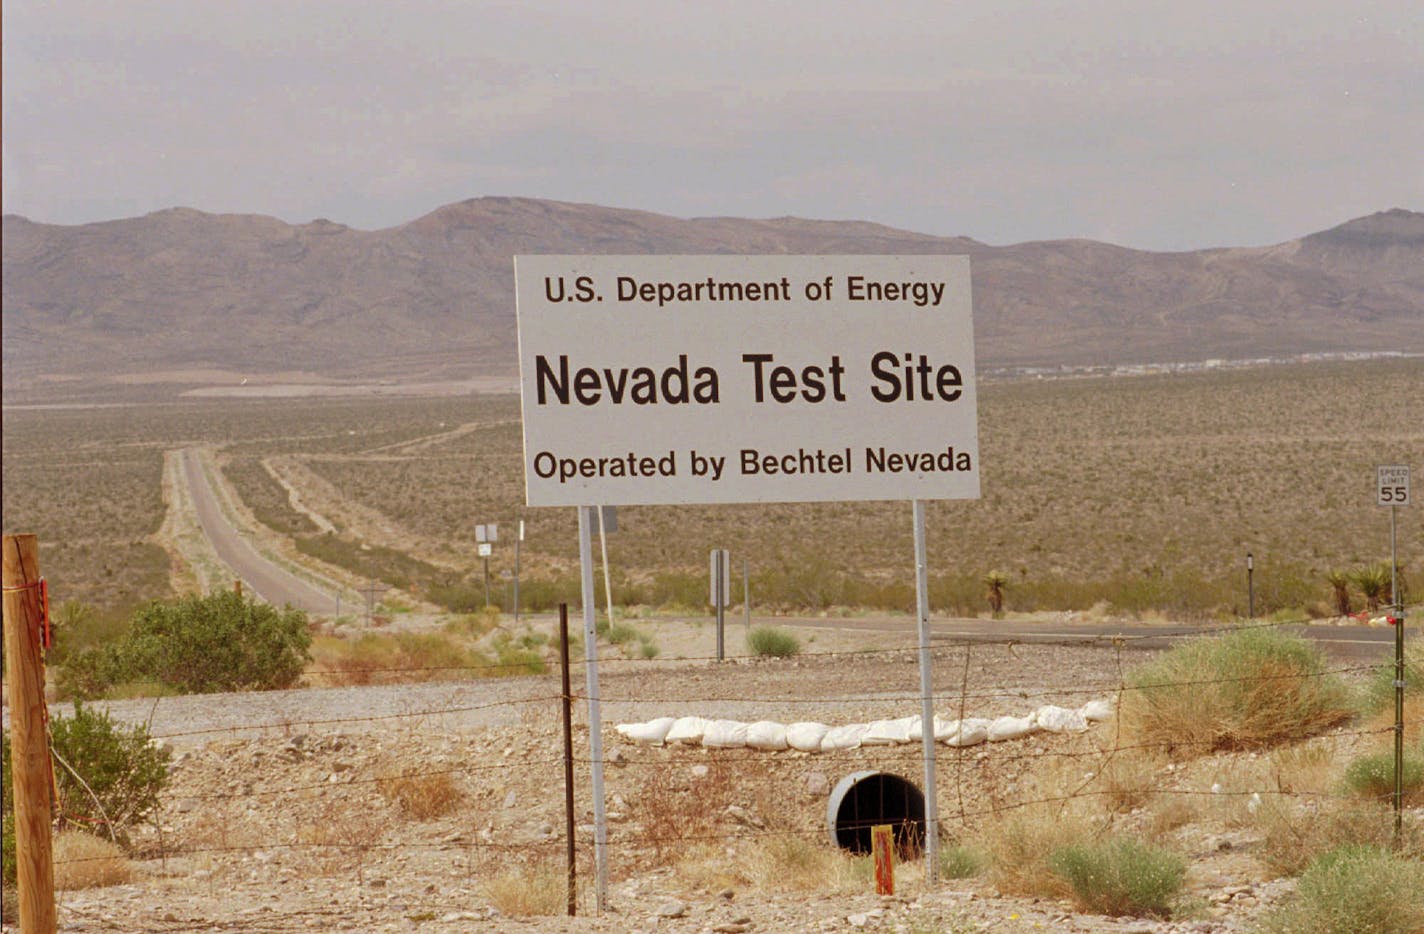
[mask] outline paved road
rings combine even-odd
[[[288,604],[314,614],[326,615],[335,612],[337,597],[298,578],[260,555],[233,527],[223,515],[195,451],[189,449],[181,452],[183,474],[193,500],[199,522],[218,555],[248,587],[266,601],[277,606]]]
[[[1006,620],[953,619],[931,621],[931,640],[986,642],[1014,639],[1026,643],[1073,645],[1111,645],[1116,637],[1124,637],[1124,647],[1152,650],[1164,649],[1179,640],[1228,628],[1198,625],[1124,624],[1070,624]],[[1296,624],[1279,627],[1316,642],[1335,660],[1346,665],[1393,661],[1395,634],[1392,628],[1380,627]],[[908,617],[894,618],[843,619],[799,618],[780,620],[798,626],[886,632],[905,632],[913,640],[914,620]],[[1420,639],[1417,627],[1408,627],[1406,639]],[[1411,623],[1419,617],[1416,610],[1410,617]]]

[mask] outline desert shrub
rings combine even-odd
[[[533,646],[539,645],[538,641],[527,634],[517,637],[505,631],[499,631],[491,638],[490,645],[495,654],[494,666],[475,672],[477,676],[495,677],[545,673],[547,668],[542,652]]]
[[[220,591],[205,597],[190,596],[173,602],[153,602],[140,609],[133,617],[128,634],[118,648],[118,665],[129,677],[153,679],[187,693],[280,689],[294,685],[310,658],[311,639],[306,612],[289,607],[280,610],[232,592]]]
[[[954,844],[940,848],[939,857],[939,874],[945,879],[964,879],[979,875],[985,868],[987,861],[986,856],[976,848],[960,844]]]
[[[784,658],[798,655],[801,649],[799,640],[787,630],[770,626],[755,626],[746,634],[747,647],[755,656]]]
[[[501,614],[497,608],[482,608],[463,613],[445,621],[444,628],[447,633],[474,638],[478,638],[494,630],[499,625]]]
[[[62,700],[77,699],[88,699],[105,696],[115,683],[127,680],[125,664],[121,652],[122,642],[107,645],[87,647],[68,654],[63,664],[56,669],[55,686],[57,698]]]
[[[1366,686],[1366,708],[1372,711],[1392,709],[1395,699],[1395,682],[1396,665],[1392,660],[1375,668]],[[1405,652],[1405,699],[1424,696],[1424,646],[1416,642],[1407,646]]]
[[[1066,882],[1049,864],[1049,856],[1060,849],[1080,844],[1091,838],[1096,828],[1081,813],[1049,804],[1041,804],[1020,809],[984,828],[979,837],[979,843],[988,855],[990,879],[1002,894],[1057,898],[1069,894]]]
[[[1347,790],[1358,796],[1380,800],[1392,799],[1395,787],[1395,754],[1391,751],[1372,754],[1357,758],[1347,766],[1344,777],[1344,784]],[[1406,751],[1401,774],[1402,793],[1406,802],[1413,803],[1424,797],[1424,758]]]
[[[632,625],[624,623],[615,623],[605,629],[604,636],[609,643],[615,645],[622,645],[637,641],[639,634],[638,630]]]
[[[752,879],[773,890],[811,892],[843,889],[851,886],[854,882],[850,855],[824,841],[819,835],[814,839],[795,833],[770,835],[758,842],[745,857],[745,870]]]
[[[72,717],[57,715],[51,720],[52,748],[57,759],[55,775],[61,809],[65,817],[98,828],[124,844],[128,829],[147,818],[155,809],[168,778],[169,752],[152,744],[146,728],[141,725],[129,728],[118,725],[105,713],[90,709],[77,702]],[[12,755],[8,731],[0,740],[3,763],[3,878],[6,885],[14,885],[16,876],[13,784],[11,779]]]
[[[54,772],[64,815],[91,826],[103,826],[123,843],[128,829],[145,820],[158,806],[160,794],[167,784],[170,751],[153,743],[146,727],[141,724],[129,727],[116,723],[106,712],[93,710],[76,701],[73,716],[56,715],[51,721],[52,750],[59,761]]]
[[[416,820],[429,820],[452,813],[465,798],[448,773],[439,772],[430,774],[404,775],[382,779],[377,784],[378,791],[386,801],[395,805],[403,814]]]
[[[1351,718],[1353,708],[1349,688],[1328,670],[1323,652],[1304,640],[1274,629],[1244,629],[1222,636],[1197,639],[1182,643],[1130,674],[1119,712],[1124,736],[1133,744],[1158,745],[1172,752],[1200,755],[1215,751],[1249,749],[1307,737]]]
[[[122,850],[110,840],[79,831],[65,831],[58,834],[53,840],[53,868],[55,889],[62,891],[70,891],[129,883],[133,875],[133,870]]]
[[[1264,833],[1264,844],[1261,849],[1261,860],[1273,871],[1282,875],[1297,875],[1322,854],[1344,846],[1387,846],[1391,841],[1393,822],[1387,805],[1345,803],[1319,807],[1301,807],[1288,799],[1272,796],[1264,799],[1254,816],[1255,822]],[[1418,850],[1420,843],[1417,827],[1406,823],[1406,846]]]
[[[126,628],[126,622],[122,616],[110,613],[102,613],[91,605],[76,599],[62,601],[52,612],[54,644],[46,653],[46,662],[55,665],[64,665],[76,654],[111,644],[121,639]]]
[[[1115,916],[1140,916],[1169,917],[1182,891],[1187,866],[1185,860],[1175,853],[1128,838],[1115,838],[1061,848],[1051,854],[1048,861],[1051,869],[1065,880],[1072,892],[1074,903],[1082,910]]]
[[[567,909],[567,873],[552,863],[540,863],[506,870],[490,876],[481,886],[488,901],[504,915],[516,918],[562,915]]]
[[[1353,845],[1332,850],[1316,858],[1300,877],[1296,893],[1284,904],[1266,915],[1259,929],[1270,934],[1415,934],[1424,929],[1424,861],[1394,854],[1380,847]]]
[[[463,642],[447,628],[444,632],[364,633],[354,639],[319,637],[312,647],[316,664],[312,674],[326,684],[363,685],[377,683],[404,683],[463,679],[515,673],[542,672],[544,663],[538,654],[520,648],[504,633],[498,633],[492,643],[499,655],[497,660],[489,654]]]
[[[1391,567],[1387,564],[1375,564],[1356,569],[1350,575],[1350,579],[1364,599],[1367,611],[1374,612],[1391,599]]]

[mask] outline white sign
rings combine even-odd
[[[477,542],[493,542],[497,541],[497,524],[477,525],[475,530]]]
[[[1410,504],[1410,467],[1406,465],[1395,465],[1391,466],[1379,465],[1377,469],[1377,504],[1381,506],[1406,506]]]
[[[515,258],[527,501],[531,506],[979,498],[979,476],[975,366],[968,257],[958,256],[523,256]]]
[[[484,543],[479,543],[477,547],[478,549],[478,556],[483,557],[489,557],[492,553],[492,545],[486,542]]]

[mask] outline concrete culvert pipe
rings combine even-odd
[[[923,851],[925,836],[925,802],[923,794],[914,784],[897,775],[870,770],[849,774],[837,784],[830,796],[827,815],[829,833],[834,844],[856,855],[872,853],[871,830],[875,825],[888,824],[893,827],[898,859],[917,859]]]

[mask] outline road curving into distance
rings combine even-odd
[[[315,615],[330,615],[336,612],[338,597],[299,578],[260,555],[224,516],[196,451],[186,449],[180,452],[183,476],[189,490],[200,525],[218,556],[246,586],[267,602],[277,606],[290,605]]]

